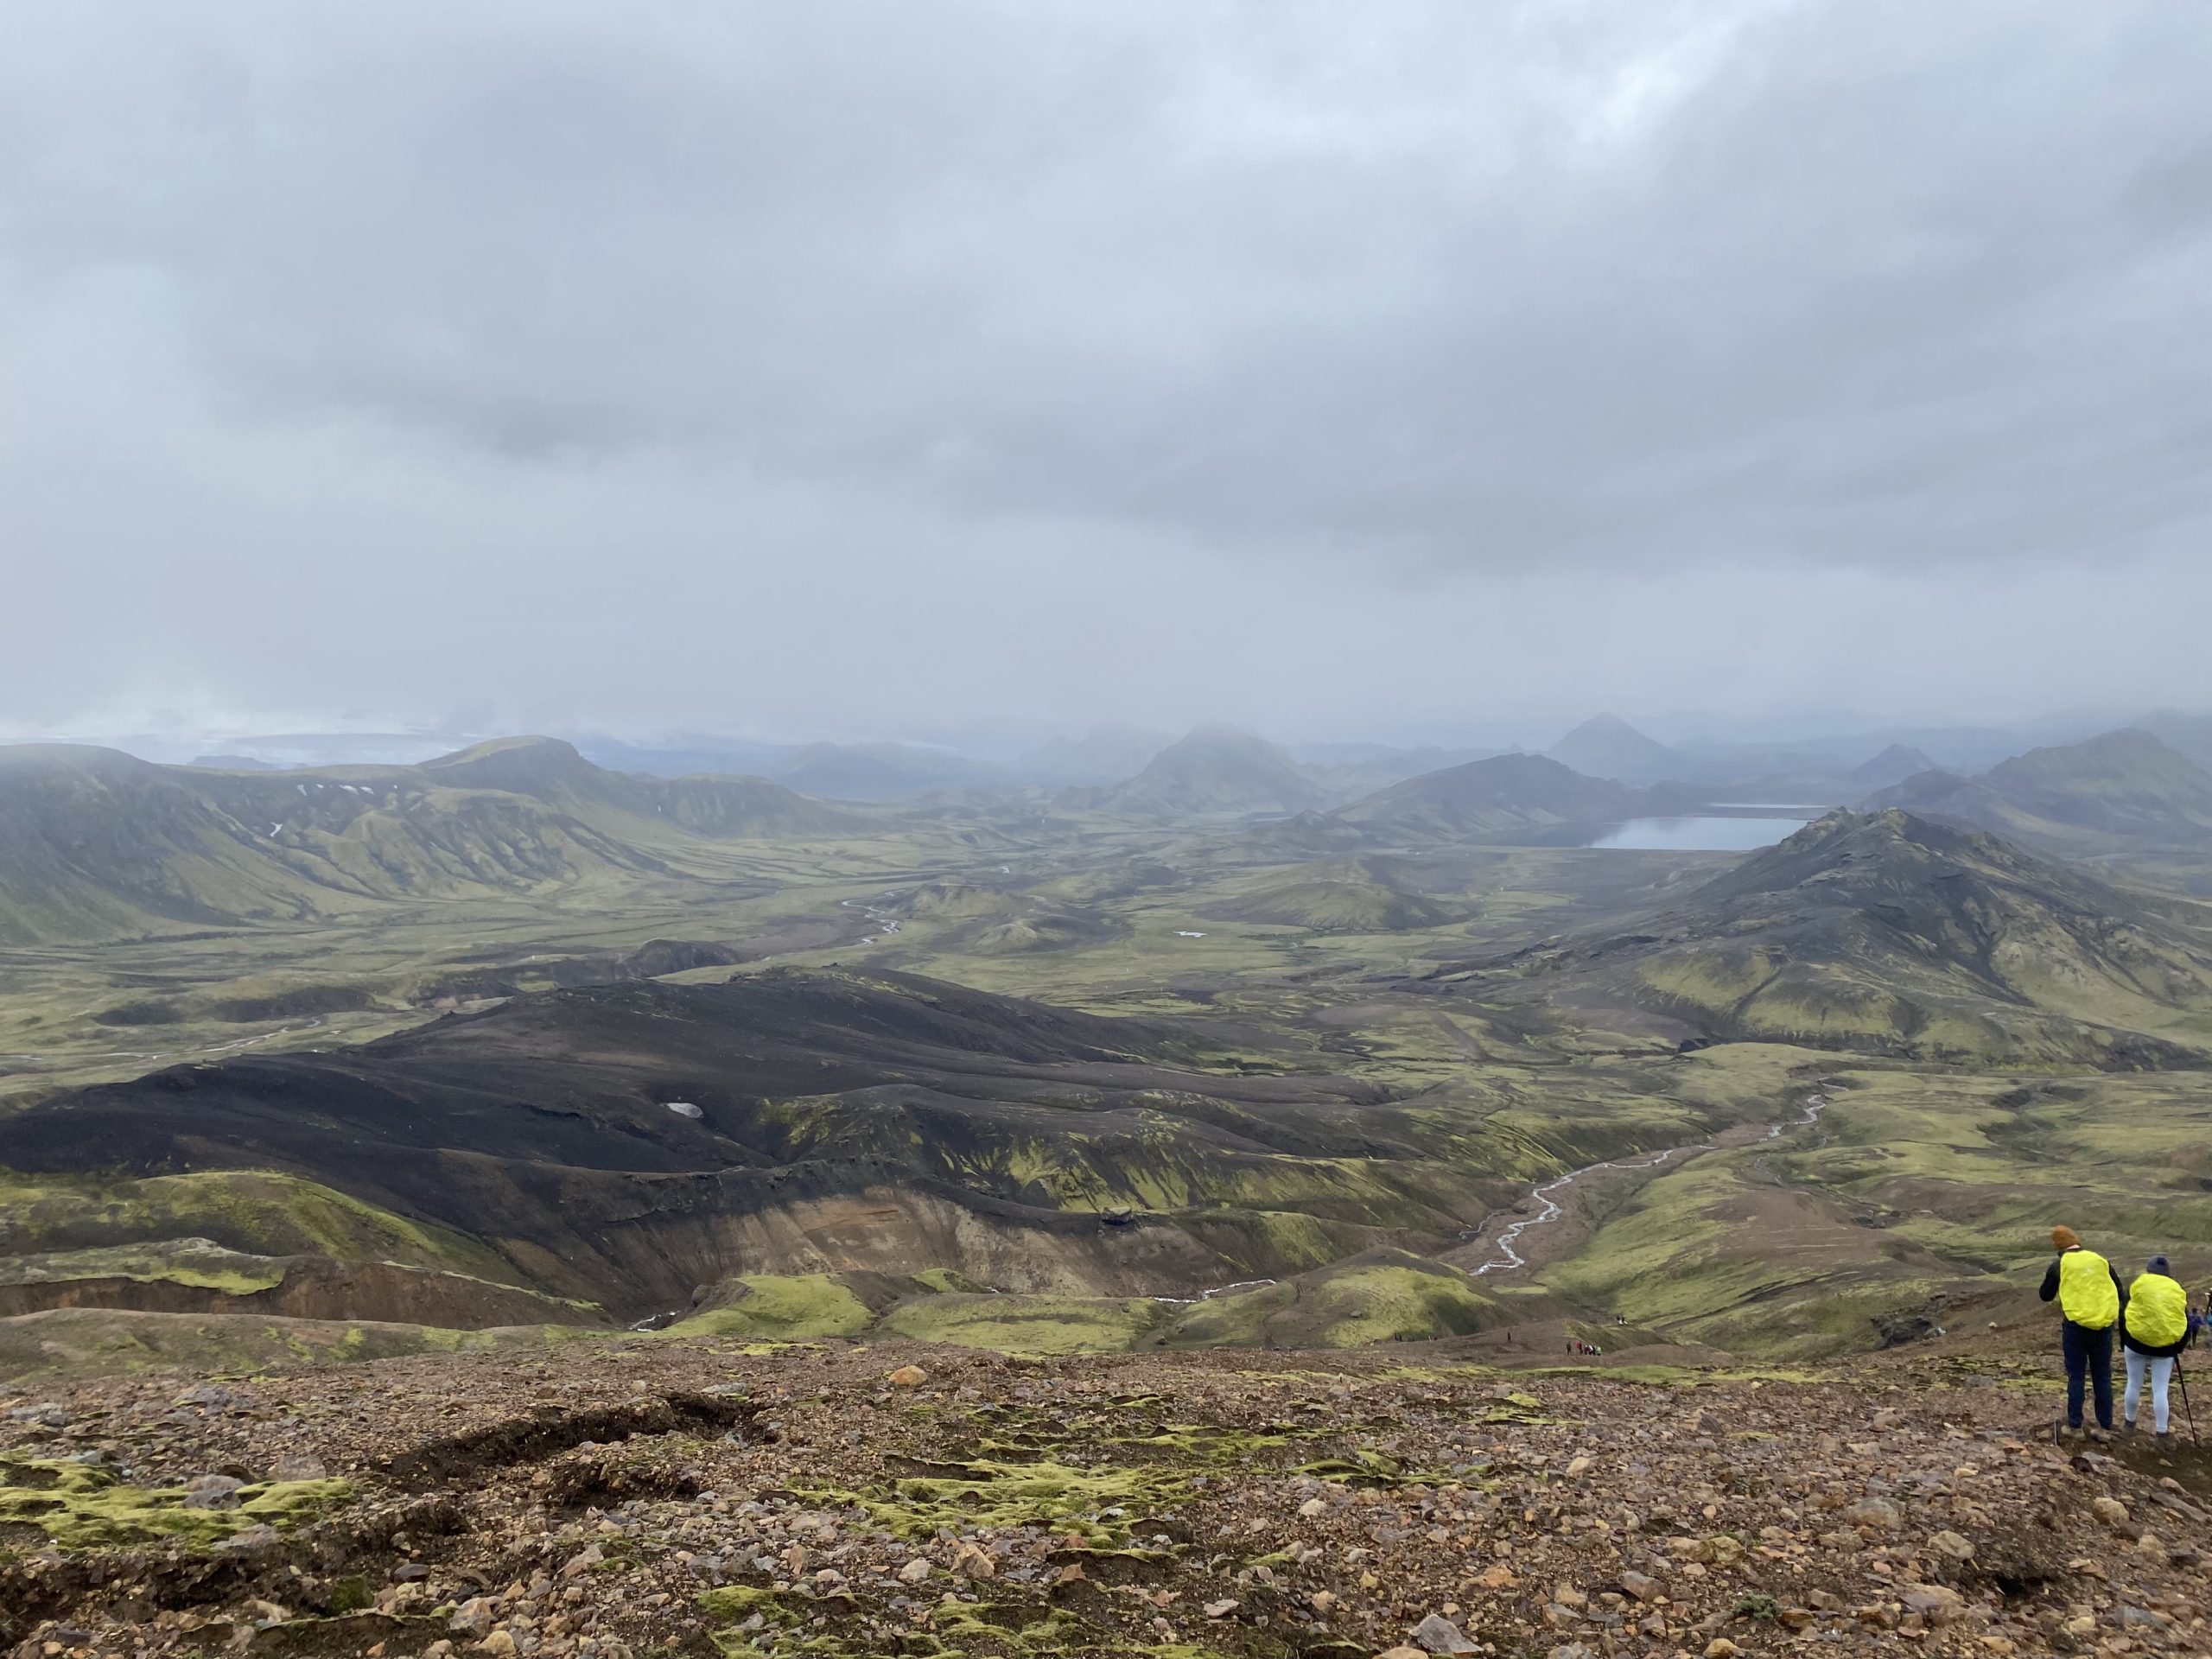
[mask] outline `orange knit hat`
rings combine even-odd
[[[2062,1251],[2079,1247],[2082,1242],[2077,1234],[2069,1227],[2062,1224],[2053,1227],[2050,1236],[2053,1249]]]

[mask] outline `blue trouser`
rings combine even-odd
[[[2062,1323],[2063,1351],[2067,1377],[2069,1427],[2082,1427],[2085,1381],[2093,1386],[2094,1409],[2099,1426],[2107,1430],[2113,1428],[2112,1357],[2113,1328],[2090,1330],[2067,1319]]]

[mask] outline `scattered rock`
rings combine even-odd
[[[1902,1525],[1902,1516],[1895,1504],[1886,1498],[1870,1497],[1860,1500],[1842,1510],[1840,1518],[1847,1524],[1872,1531],[1894,1531]]]
[[[2091,1507],[2095,1516],[2107,1525],[2117,1528],[2125,1524],[2129,1520],[2129,1510],[2124,1503],[2108,1496],[2100,1496],[2094,1499]]]
[[[931,1577],[933,1568],[926,1559],[917,1557],[906,1562],[899,1571],[896,1576],[901,1582],[910,1585],[920,1584]]]
[[[235,1478],[219,1474],[207,1473],[193,1477],[184,1484],[181,1505],[188,1510],[216,1510],[236,1509],[239,1504],[238,1494],[245,1483]]]
[[[1961,1563],[1973,1560],[1977,1548],[1973,1541],[1957,1532],[1946,1529],[1939,1531],[1930,1535],[1927,1541],[1929,1548],[1939,1556],[1954,1562]]]
[[[280,1535],[271,1525],[260,1524],[246,1528],[215,1542],[209,1547],[213,1553],[232,1556],[246,1555],[276,1545],[280,1541]]]
[[[1424,1618],[1411,1633],[1411,1641],[1415,1647],[1431,1655],[1465,1655],[1477,1653],[1478,1648],[1457,1625],[1440,1615],[1433,1613]]]
[[[898,1368],[888,1373],[886,1379],[893,1387],[907,1389],[918,1389],[928,1382],[928,1373],[917,1365],[909,1363]]]

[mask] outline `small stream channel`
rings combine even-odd
[[[1529,1230],[1555,1222],[1564,1212],[1564,1205],[1553,1195],[1565,1192],[1586,1175],[1603,1171],[1652,1169],[1693,1153],[1714,1149],[1716,1142],[1710,1141],[1663,1150],[1645,1160],[1608,1160],[1585,1166],[1534,1187],[1529,1195],[1541,1205],[1536,1214],[1513,1222],[1497,1236],[1492,1257],[1465,1270],[1476,1276],[1525,1267],[1528,1263],[1515,1246]],[[1827,1103],[1825,1096],[1815,1092],[1805,1099],[1802,1116],[1770,1125],[1763,1139],[1770,1142],[1788,1131],[1815,1123]]]

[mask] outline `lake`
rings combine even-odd
[[[1803,827],[1807,820],[1802,817],[1719,816],[1637,817],[1618,824],[1584,843],[1592,848],[1643,850],[1751,850],[1772,845]]]

